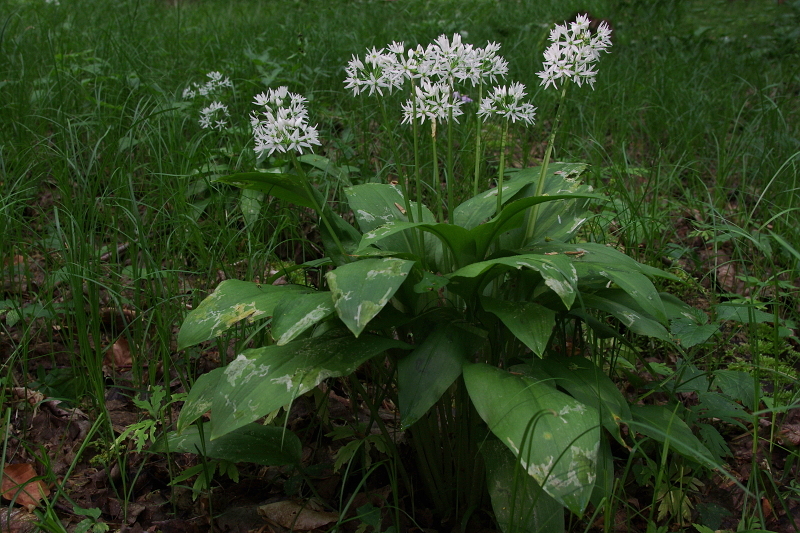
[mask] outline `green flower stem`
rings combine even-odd
[[[432,148],[433,170],[433,182],[432,184],[435,195],[435,199],[437,208],[437,222],[443,222],[442,204],[440,186],[440,178],[437,148],[437,124],[435,120],[431,120],[431,138]]]
[[[500,158],[497,189],[497,211],[498,216],[502,208],[502,196],[503,182],[505,167],[505,150],[507,142],[509,123],[509,119],[506,119],[503,128],[501,139]]]
[[[546,150],[541,168],[539,179],[534,196],[541,196],[544,187],[545,177],[547,172],[556,134],[558,128],[567,90],[569,83],[569,78],[564,83],[559,101],[557,106],[556,115],[554,120],[553,127],[550,133]],[[533,238],[540,205],[536,205],[528,211],[528,219],[524,239],[520,246],[524,246]]]
[[[409,222],[414,222],[414,218],[411,207],[409,194],[408,193],[408,179],[405,172],[401,166],[396,144],[391,137],[392,133],[388,126],[389,121],[384,100],[381,99],[381,110],[383,118],[384,129],[389,137],[389,143],[391,147],[393,157],[399,180],[404,198],[405,213]]]
[[[308,195],[314,205],[315,210],[332,237],[341,255],[349,262],[349,256],[345,251],[338,237],[323,212],[323,208],[318,203],[312,187],[295,154],[291,154],[293,164],[299,175],[308,193]]]
[[[423,222],[421,176],[420,168],[419,151],[418,134],[419,127],[417,115],[416,86],[412,78],[412,85],[411,89],[412,95],[412,119],[413,139],[414,161],[417,208],[417,221]]]
[[[475,153],[474,171],[473,192],[473,196],[477,196],[479,189],[479,180],[481,156],[482,125],[483,122],[480,116],[476,112],[476,130]],[[480,104],[482,97],[483,82],[481,81],[478,92],[478,104]]]
[[[447,196],[447,218],[452,224],[453,218],[453,193],[454,171],[453,148],[453,129],[452,125],[453,119],[451,107],[448,112],[448,125],[447,162],[446,176]]]

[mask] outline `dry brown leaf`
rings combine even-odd
[[[268,521],[294,531],[307,531],[316,529],[336,521],[340,518],[337,513],[312,510],[307,503],[303,504],[290,500],[287,500],[259,506],[258,513]]]
[[[16,503],[25,507],[30,511],[36,507],[41,499],[49,496],[50,492],[42,480],[30,481],[38,476],[33,466],[27,463],[21,463],[6,465],[3,471],[2,486],[2,498],[9,500],[16,501]]]
[[[132,367],[132,358],[129,345],[127,339],[124,337],[120,337],[117,341],[112,344],[106,351],[104,358],[104,366],[114,370],[127,369]]]

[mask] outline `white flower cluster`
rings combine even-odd
[[[307,124],[308,114],[305,106],[306,100],[302,95],[289,92],[287,87],[282,86],[277,89],[269,89],[267,93],[262,93],[256,96],[254,103],[258,106],[263,107],[263,111],[251,114],[251,121],[255,142],[254,150],[259,156],[263,154],[270,155],[276,151],[284,153],[294,151],[301,153],[305,147],[310,149],[312,145],[320,145],[316,128]]]
[[[463,114],[460,107],[464,102],[461,97],[453,97],[446,85],[439,83],[433,83],[423,79],[415,89],[415,101],[410,99],[402,106],[404,117],[402,123],[410,123],[416,115],[421,124],[427,119],[443,121],[451,117],[458,123],[457,117]]]
[[[458,107],[466,100],[454,91],[454,84],[469,82],[473,87],[485,81],[495,82],[498,77],[506,76],[508,64],[498,53],[499,45],[491,42],[484,48],[476,48],[472,45],[463,43],[460,34],[454,34],[452,40],[443,34],[425,48],[420,45],[406,50],[403,43],[394,42],[386,48],[368,50],[363,61],[354,55],[346,68],[345,88],[351,89],[355,96],[363,92],[383,94],[403,87],[408,80],[416,80],[415,98],[417,103],[417,119],[442,120],[462,114]],[[404,121],[409,121],[413,117],[415,102],[409,99],[403,107],[405,116]]]
[[[532,104],[521,101],[526,96],[525,87],[522,83],[513,83],[509,86],[496,87],[492,94],[482,99],[478,113],[482,118],[487,118],[491,116],[498,116],[503,118],[512,122],[520,121],[530,125],[534,122],[536,108]]]
[[[544,53],[544,70],[537,74],[542,80],[541,84],[546,87],[550,85],[557,86],[557,82],[564,79],[570,79],[580,86],[586,82],[593,87],[597,72],[594,69],[594,64],[598,59],[601,52],[607,52],[611,44],[610,38],[611,30],[605,22],[601,22],[593,35],[589,27],[590,21],[587,15],[578,15],[575,21],[568,25],[556,25],[550,34],[549,39],[552,43]]]
[[[199,95],[204,97],[211,95],[221,88],[232,88],[232,83],[229,78],[223,76],[220,72],[214,71],[207,73],[208,81],[202,85],[194,82],[184,90],[182,95],[184,99],[192,99]]]
[[[206,129],[216,129],[221,130],[227,127],[227,119],[231,117],[227,106],[218,101],[214,101],[208,106],[202,109],[199,121],[201,128]]]

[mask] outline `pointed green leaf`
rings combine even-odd
[[[453,220],[455,224],[467,229],[471,229],[483,223],[490,217],[496,213],[497,198],[497,188],[484,192],[460,204],[454,211]],[[587,165],[570,163],[554,163],[549,165],[545,180],[545,185],[542,191],[545,195],[580,192],[591,192],[591,188],[580,184],[574,179],[584,171]],[[513,199],[520,199],[517,195],[522,189],[532,186],[534,192],[539,178],[541,167],[533,167],[517,171],[513,169],[507,170],[507,178],[504,182],[503,191],[503,203],[505,204]],[[523,193],[523,197],[532,195]],[[576,189],[579,185],[583,189]],[[559,205],[562,210],[564,205]]]
[[[193,426],[180,433],[170,432],[167,436],[167,443],[161,442],[150,451],[159,452],[173,452],[203,454],[207,457],[224,460],[235,463],[246,462],[267,466],[278,465],[300,465],[302,446],[296,434],[279,427],[271,427],[255,423],[247,424],[213,441],[209,439],[210,429],[206,422],[202,439],[199,427]]]
[[[635,299],[643,310],[652,315],[659,321],[664,324],[667,322],[666,312],[660,296],[653,284],[646,276],[637,272],[627,271],[621,271],[613,269],[603,269],[598,272],[598,274],[612,281],[629,294],[631,298]]]
[[[215,439],[257,419],[292,401],[329,377],[338,377],[352,373],[364,362],[390,348],[406,348],[405,344],[388,338],[366,335],[356,339],[349,335],[344,337],[323,337],[298,340],[282,346],[273,345],[244,351],[224,369],[215,388],[213,398],[211,439]]]
[[[180,350],[218,336],[242,320],[246,319],[252,321],[272,316],[275,307],[282,299],[308,293],[311,289],[295,285],[259,285],[255,283],[236,280],[226,280],[221,283],[212,294],[205,298],[198,306],[187,315],[178,334],[178,349]]]
[[[205,413],[211,410],[213,399],[217,384],[224,371],[224,368],[217,368],[200,376],[194,383],[189,392],[179,415],[177,423],[177,428],[178,432],[182,432]]]
[[[279,198],[300,206],[311,208],[315,207],[314,203],[308,194],[301,177],[294,174],[280,172],[273,168],[273,171],[240,173],[226,176],[219,178],[215,181],[229,184],[242,188],[261,192],[265,194]]]
[[[482,342],[481,338],[466,330],[451,323],[438,325],[416,349],[398,362],[398,394],[402,425],[407,428],[412,425],[434,405],[461,373],[462,365]]]
[[[667,443],[673,449],[685,457],[692,459],[709,468],[716,469],[721,467],[714,459],[713,455],[699,440],[693,433],[689,427],[675,412],[662,406],[652,405],[631,405],[632,420],[627,422],[631,428],[661,443]]]
[[[560,194],[549,196],[527,197],[516,200],[505,206],[500,214],[488,222],[474,228],[469,231],[476,243],[477,257],[484,257],[490,252],[501,235],[507,231],[516,230],[524,231],[524,222],[527,211],[534,206],[551,202],[555,206],[559,206],[562,200],[573,201],[577,199],[603,198],[592,194]],[[519,236],[516,240],[512,240],[508,245],[514,248],[520,247]]]
[[[428,208],[423,205],[423,220],[417,220],[417,206],[416,202],[411,202],[411,218],[405,211],[405,202],[401,189],[395,185],[377,184],[364,184],[344,189],[346,196],[360,228],[363,233],[368,233],[383,225],[393,222],[408,222],[412,220],[419,223],[436,223],[435,218]],[[401,233],[388,236],[379,243],[383,249],[406,253],[413,253],[415,249],[413,234],[408,233]],[[426,248],[435,245],[436,241],[430,236],[426,237]]]
[[[530,268],[540,273],[544,279],[544,284],[556,293],[568,309],[572,306],[576,296],[576,288],[578,280],[578,275],[569,257],[564,255],[547,255],[526,254],[499,258],[470,264],[457,270],[448,276],[451,280],[451,286],[461,294],[473,294],[477,289],[476,284],[480,284],[481,280],[473,280],[499,264],[507,268],[497,271],[498,275],[502,272],[511,268]]]
[[[629,303],[622,296],[629,296],[622,291],[612,289],[596,294],[582,294],[582,304],[587,308],[597,309],[610,314],[635,333],[652,337],[667,341],[671,341],[669,334],[663,325],[639,309],[630,307],[621,302]]]
[[[507,447],[492,437],[480,447],[486,468],[487,484],[496,520],[503,533],[520,532],[553,533],[563,533],[565,529],[564,507],[542,490],[540,485],[518,464],[517,460]]]
[[[575,398],[583,403],[596,409],[600,414],[603,425],[620,444],[627,446],[621,435],[620,427],[621,421],[630,419],[631,415],[628,403],[614,383],[607,375],[590,360],[582,357],[565,358],[561,357],[549,357],[544,359],[532,361],[530,365],[532,374],[536,374],[539,369],[554,379],[556,385],[562,388]]]
[[[311,327],[332,315],[334,311],[333,300],[329,291],[306,294],[281,302],[275,309],[272,325],[272,334],[278,346],[286,344]]]
[[[393,296],[402,283],[406,280],[414,262],[395,258],[384,258],[382,259],[367,259],[343,265],[325,275],[331,291],[335,309],[340,318],[357,337]]]
[[[521,465],[544,489],[547,493],[575,513],[581,514],[588,503],[597,474],[597,456],[600,438],[599,414],[593,409],[543,383],[483,364],[467,364],[462,372],[470,396],[478,412],[490,429],[519,459]]]
[[[474,260],[475,254],[475,244],[469,232],[461,227],[445,223],[437,224],[401,222],[391,222],[365,233],[362,238],[356,253],[364,250],[370,246],[402,232],[407,232],[406,239],[411,239],[415,237],[408,231],[417,228],[434,236],[451,251],[455,258],[457,264],[463,264]]]
[[[488,297],[481,297],[481,304],[486,310],[497,315],[513,334],[538,356],[542,357],[555,325],[555,312],[534,302],[516,302],[500,300]]]

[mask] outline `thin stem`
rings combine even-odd
[[[392,133],[388,125],[388,115],[386,109],[385,101],[381,98],[381,109],[384,125],[384,129],[388,135],[388,139],[392,152],[394,161],[394,165],[396,169],[404,198],[404,205],[407,217],[409,222],[414,222],[414,219],[411,208],[410,199],[408,192],[408,180],[405,171],[403,170],[397,150],[397,146],[392,137]]]
[[[433,170],[433,181],[432,185],[434,190],[437,209],[437,222],[443,222],[442,204],[441,197],[440,177],[438,160],[436,135],[437,133],[437,124],[435,120],[431,120],[431,138],[432,148]]]
[[[503,128],[501,139],[500,159],[497,190],[497,214],[501,213],[502,205],[502,198],[503,182],[505,167],[505,151],[507,140],[509,125],[509,119],[506,119]]]
[[[453,120],[452,111],[452,107],[448,111],[448,132],[447,155],[446,183],[447,189],[447,216],[449,221],[452,222],[453,218],[453,191],[454,171],[453,148],[453,129],[452,124]],[[452,94],[452,86],[451,88],[451,96]],[[444,222],[444,220],[440,220],[440,222]]]
[[[476,131],[475,154],[474,171],[473,192],[473,196],[477,196],[479,189],[479,180],[481,157],[482,125],[483,122],[480,115],[476,113]],[[482,97],[483,82],[481,81],[478,92],[478,104],[480,104]]]
[[[417,113],[416,86],[412,77],[412,115],[413,142],[414,156],[414,162],[417,204],[417,221],[423,222],[421,177],[420,166],[418,134],[419,127]]]
[[[564,83],[557,108],[552,130],[549,135],[548,142],[542,165],[536,190],[534,196],[541,196],[544,186],[545,179],[556,135],[558,128],[568,86],[570,82],[568,78]],[[537,204],[529,210],[528,220],[524,239],[521,245],[524,246],[531,240],[534,234],[540,206]]]
[[[322,206],[319,205],[316,198],[315,192],[308,180],[306,175],[302,169],[296,156],[293,152],[291,155],[292,161],[308,193],[308,195],[314,205],[315,210],[330,234],[336,245],[338,250],[344,259],[349,262],[349,257],[345,251],[337,235],[334,231],[330,223],[324,215]]]

